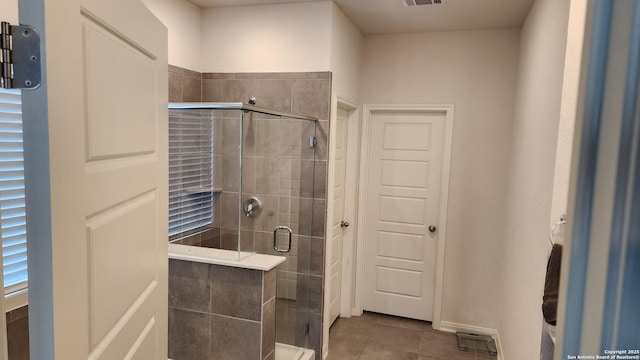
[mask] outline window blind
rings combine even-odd
[[[171,236],[211,224],[213,217],[213,128],[213,119],[205,114],[208,112],[194,110],[169,110],[169,235]]]
[[[21,91],[17,90],[0,89],[0,213],[3,259],[4,290],[6,295],[26,288],[28,279],[27,270],[27,246],[23,152],[22,116],[21,103]]]

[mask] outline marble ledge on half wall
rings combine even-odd
[[[286,257],[262,254],[242,253],[238,259],[238,252],[234,251],[211,248],[174,244],[168,244],[169,259],[173,259],[190,261],[210,264],[243,268],[256,270],[269,271],[285,261]]]

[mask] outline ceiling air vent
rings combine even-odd
[[[402,1],[405,6],[412,6],[431,5],[437,5],[444,4],[446,0],[402,0]]]

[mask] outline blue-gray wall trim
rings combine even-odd
[[[604,89],[608,57],[609,39],[612,10],[612,2],[606,1],[595,1],[594,6],[593,24],[586,24],[592,27],[591,40],[588,65],[584,115],[579,152],[579,160],[576,189],[576,198],[574,208],[574,219],[571,243],[571,258],[569,266],[566,308],[564,322],[564,336],[562,346],[562,358],[567,359],[569,355],[578,355],[580,347],[586,276],[590,242],[590,231],[595,182],[596,166]]]
[[[635,185],[633,175],[633,162],[637,155],[637,142],[634,150],[634,144],[637,140],[637,125],[640,108],[638,108],[640,92],[640,2],[635,0],[630,40],[622,118],[618,156],[618,163],[613,207],[611,237],[610,239],[604,310],[600,347],[602,355],[607,349],[620,349],[616,344],[616,338],[621,335],[616,326],[619,320],[627,317],[626,311],[621,318],[620,306],[620,289],[625,272],[621,274],[621,262],[629,245],[630,227],[634,222],[629,220],[635,218],[630,213],[629,205],[633,206],[631,191]]]
[[[42,84],[37,90],[22,91],[23,101],[23,125],[25,177],[26,211],[28,242],[27,246],[28,262],[30,356],[34,359],[54,359],[53,302],[51,211],[50,202],[51,197],[50,184],[47,79],[47,68],[46,37],[44,19],[44,0],[19,0],[19,13],[20,23],[34,26],[41,35]]]

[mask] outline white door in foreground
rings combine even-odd
[[[38,201],[32,227],[50,227],[50,236],[30,240],[30,288],[30,311],[32,315],[32,358],[44,359],[167,359],[167,30],[139,0],[21,0],[21,22],[36,26],[46,38],[46,85],[32,92],[26,92],[24,101],[26,130],[27,176],[36,172],[33,167],[41,158],[49,159],[50,175],[44,170],[39,177],[31,177],[32,184],[48,183],[50,202],[41,194],[47,190],[27,185],[27,196]],[[31,263],[45,259],[32,268]]]

